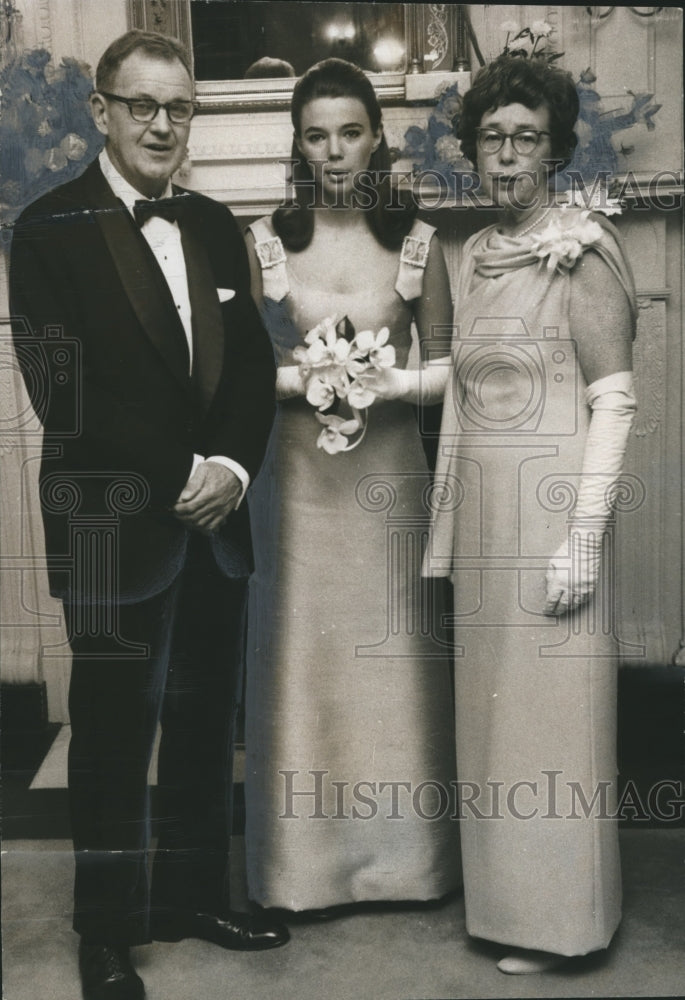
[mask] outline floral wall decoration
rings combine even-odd
[[[629,108],[603,110],[601,97],[594,87],[597,77],[590,67],[581,73],[576,84],[580,107],[576,130],[578,141],[572,162],[554,178],[557,191],[566,191],[571,187],[578,188],[578,176],[586,186],[592,189],[598,176],[606,188],[611,189],[611,177],[629,167],[628,159],[634,147],[622,143],[617,151],[612,138],[618,133],[642,122],[650,132],[657,126],[653,120],[661,105],[654,103],[653,94],[626,92],[632,100]],[[456,136],[462,100],[457,83],[443,87],[425,127],[411,126],[404,134],[405,145],[398,155],[412,160],[413,171],[416,175],[429,171],[454,195],[475,189],[478,183],[471,164],[462,156],[459,141]],[[519,58],[542,59],[552,62],[562,57],[564,53],[547,50],[545,43],[552,29],[546,22],[537,21],[529,28],[519,29],[515,22],[506,22],[501,26],[508,34],[502,54]]]
[[[56,68],[48,51],[40,48],[26,51],[0,70],[0,248],[6,248],[10,242],[13,223],[25,206],[50,189],[79,175],[103,146],[104,138],[95,127],[87,100],[93,88],[90,67],[72,58],[64,58]]]
[[[612,136],[641,122],[652,132],[657,124],[652,120],[662,105],[653,103],[653,94],[646,93],[636,94],[629,90],[625,92],[633,99],[630,108],[603,111],[599,93],[594,88],[597,77],[590,67],[581,73],[576,85],[580,107],[576,130],[578,142],[572,162],[559,177],[559,186],[562,190],[569,185],[568,175],[570,170],[578,172],[589,186],[599,173],[608,172],[611,176],[628,167],[628,158],[633,150],[633,146],[621,144],[618,151],[613,147]]]
[[[426,127],[412,126],[404,134],[405,145],[398,155],[412,160],[412,166],[415,174],[431,171],[445,182],[450,193],[460,193],[465,185],[472,187],[477,183],[471,164],[461,153],[460,143],[455,134],[461,109],[461,97],[457,83],[444,86],[439,95],[437,105],[430,115]]]

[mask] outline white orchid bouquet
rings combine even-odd
[[[330,454],[351,450],[360,444],[366,432],[368,407],[375,401],[376,395],[365,381],[365,376],[395,365],[395,351],[393,346],[388,344],[389,329],[384,327],[376,333],[368,329],[356,334],[347,316],[337,321],[335,317],[327,317],[304,336],[306,346],[298,345],[292,355],[299,366],[299,373],[305,386],[306,399],[317,411],[315,416],[323,426],[316,445]],[[348,404],[351,416],[344,417],[335,412],[339,407],[341,400]]]

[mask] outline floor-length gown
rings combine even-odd
[[[430,593],[419,574],[429,519],[426,492],[430,481],[413,408],[402,402],[376,402],[369,408],[367,436],[355,450],[331,456],[315,445],[321,427],[310,404],[300,397],[280,404],[267,458],[249,497],[256,544],[256,571],[250,583],[246,725],[246,841],[249,897],[262,905],[301,910],[362,901],[437,898],[459,883],[457,824],[451,817],[455,770],[450,667],[446,647],[431,622]],[[411,309],[403,295],[420,290],[421,275],[412,264],[400,265],[398,253],[388,282],[387,252],[378,247],[379,267],[353,294],[307,283],[307,275],[296,275],[266,219],[253,226],[264,282],[264,314],[280,365],[292,363],[292,349],[324,316],[346,314],[357,330],[389,327],[399,367],[406,365],[411,343]],[[433,231],[418,223],[414,235],[427,241]]]
[[[443,509],[436,514],[426,564],[434,574],[451,574],[454,582],[456,663],[455,691],[458,775],[462,797],[461,835],[467,930],[472,935],[519,947],[574,956],[607,946],[620,919],[621,889],[616,820],[608,818],[615,807],[616,778],[615,717],[617,652],[611,595],[613,546],[605,548],[600,583],[593,601],[568,616],[545,618],[545,574],[549,558],[563,542],[579,479],[590,412],[582,397],[586,385],[569,331],[570,270],[552,272],[530,250],[530,243],[501,235],[493,225],[474,236],[466,246],[456,299],[452,382],[446,396],[436,478],[446,498]],[[586,252],[598,253],[633,301],[632,281],[613,227],[603,222],[601,241]]]

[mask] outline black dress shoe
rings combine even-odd
[[[230,950],[255,951],[278,947],[287,943],[290,936],[286,927],[260,914],[251,914],[234,911],[228,911],[221,917],[203,913],[190,913],[170,910],[153,916],[151,928],[152,936],[156,941],[177,941],[189,937],[202,939]]]
[[[79,950],[79,966],[84,1000],[144,1000],[145,994],[143,981],[136,973],[131,963],[127,947],[80,943]]]

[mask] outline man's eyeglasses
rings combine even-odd
[[[499,152],[507,138],[511,139],[515,152],[523,156],[531,154],[539,144],[540,138],[544,135],[550,136],[550,132],[528,129],[522,130],[512,133],[505,133],[493,128],[476,128],[478,148],[486,154],[494,154]]]
[[[186,124],[192,119],[197,107],[194,101],[176,100],[166,103],[161,103],[149,98],[127,98],[100,90],[99,93],[106,98],[126,105],[133,120],[139,123],[151,123],[156,117],[161,107],[164,109],[170,121],[175,124]]]

